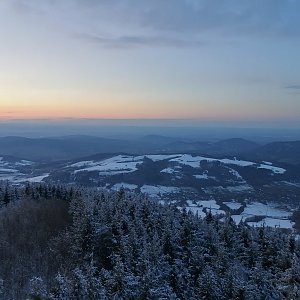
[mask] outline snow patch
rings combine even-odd
[[[176,187],[168,186],[163,186],[159,185],[155,186],[149,185],[143,185],[140,189],[141,192],[149,195],[153,197],[159,197],[159,195],[162,195],[172,193],[176,193],[180,192],[180,189]]]
[[[261,165],[257,168],[260,169],[266,169],[271,171],[276,174],[283,174],[287,171],[284,169],[279,167],[271,166],[273,165],[259,164]]]
[[[192,175],[197,179],[208,179],[209,178],[207,174],[204,174],[200,175]]]
[[[225,189],[228,191],[234,193],[244,192],[253,190],[253,189],[250,185],[246,184],[242,185],[234,186],[229,186]]]
[[[160,171],[160,173],[174,174],[176,171],[174,169],[170,168],[166,168]]]
[[[216,200],[212,199],[211,200],[207,200],[199,201],[197,203],[198,206],[200,206],[211,209],[219,209],[220,207],[221,206],[216,203]]]
[[[49,176],[49,173],[46,174],[44,174],[39,176],[28,178],[23,179],[25,180],[20,180],[20,182],[25,182],[25,181],[34,183],[38,183],[43,181],[43,180]]]
[[[272,163],[267,161],[263,161],[263,164],[270,165],[272,165]]]
[[[27,160],[22,160],[20,161],[15,163],[15,165],[22,166],[29,166],[34,164],[35,163]]]
[[[253,162],[240,160],[234,159],[219,159],[221,160],[216,160],[219,161],[225,164],[235,165],[243,167],[252,166],[255,164]]]
[[[243,215],[247,217],[250,216],[263,216],[277,218],[287,218],[291,216],[291,212],[278,208],[273,204],[268,204],[268,205],[261,203],[257,202],[253,202],[253,203],[247,205],[242,214]]]
[[[110,188],[113,190],[120,190],[122,188],[129,190],[134,190],[138,188],[138,185],[126,183],[122,182],[123,183],[118,183],[112,186],[114,187]]]
[[[169,160],[173,158],[175,158],[181,155],[176,154],[178,155],[148,155],[142,156],[143,158],[146,157],[150,159],[155,162],[163,160]]]
[[[81,168],[82,167],[86,167],[95,165],[98,164],[92,161],[80,161],[82,162],[78,162],[68,166],[66,167],[75,167],[73,168],[77,167]]]
[[[19,172],[19,171],[15,169],[1,168],[0,167],[0,172],[9,173],[15,173]]]
[[[294,223],[290,220],[286,220],[270,218],[265,218],[261,221],[257,222],[246,222],[251,226],[259,227],[264,226],[275,227],[289,229],[293,229],[293,227]]]
[[[238,179],[243,180],[242,176],[235,170],[231,168],[228,168],[230,173],[236,177]]]
[[[236,224],[238,224],[243,220],[246,218],[242,215],[231,215],[231,217]]]
[[[203,160],[207,160],[203,157],[196,156],[194,157],[192,156],[187,154],[183,154],[176,158],[170,160],[170,162],[175,162],[179,163],[183,165],[189,166],[193,168],[199,168],[200,166],[200,162]]]
[[[143,160],[139,157],[120,155],[97,162],[84,161],[86,162],[77,163],[77,165],[80,164],[78,165],[86,164],[87,167],[79,170],[74,170],[75,175],[76,173],[85,171],[90,172],[95,171],[99,171],[99,175],[105,175],[110,174],[108,175],[127,173],[133,172],[137,170],[137,165],[142,164]]]
[[[223,202],[225,205],[231,209],[238,209],[242,207],[243,205],[237,202]]]
[[[206,217],[206,213],[204,211],[203,213],[203,208],[194,206],[187,206],[186,209],[188,213],[189,211],[196,215],[197,215],[202,218]]]

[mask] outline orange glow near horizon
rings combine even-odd
[[[4,120],[21,119],[61,119],[65,118],[84,119],[194,119],[196,118],[209,119],[217,117],[216,113],[212,113],[210,108],[198,110],[197,107],[185,106],[183,104],[175,103],[173,105],[157,102],[159,101],[139,101],[130,99],[126,99],[119,100],[112,97],[102,97],[107,100],[80,100],[76,97],[73,101],[65,98],[54,101],[24,101],[16,100],[11,104],[0,99],[0,119]]]
[[[161,107],[151,108],[144,105],[134,107],[134,109],[124,104],[116,107],[113,104],[109,105],[96,105],[92,106],[78,105],[69,106],[69,104],[58,105],[24,105],[16,107],[14,106],[4,106],[0,105],[0,121],[19,120],[38,120],[77,119],[150,119],[166,119],[216,121],[234,122],[262,120],[269,121],[274,121],[282,119],[286,117],[284,114],[274,113],[266,118],[263,113],[255,114],[255,112],[240,111],[238,117],[234,112],[230,113],[227,111],[214,111],[209,108],[206,110],[200,110],[194,109],[184,111],[184,109],[180,107],[167,108]]]
[[[4,94],[2,89],[0,96],[0,120],[4,120],[63,119],[178,119],[193,120],[229,122],[254,121],[258,120],[273,121],[287,119],[297,116],[297,110],[292,117],[288,108],[278,107],[274,106],[271,112],[268,107],[252,106],[250,102],[245,102],[240,105],[236,103],[224,106],[220,106],[219,100],[210,99],[206,101],[199,99],[180,101],[177,99],[167,99],[162,96],[162,101],[148,95],[135,95],[125,94],[121,96],[120,94],[105,94],[97,97],[89,91],[85,96],[83,92],[76,94],[76,91],[67,93],[66,91],[46,92],[40,91],[33,93],[24,93],[24,98],[20,97],[22,92],[13,92]]]

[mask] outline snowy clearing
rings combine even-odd
[[[236,202],[223,202],[225,205],[231,209],[238,209],[243,206],[241,205],[243,204]]]
[[[118,183],[112,186],[114,187],[110,188],[113,190],[120,190],[122,188],[129,190],[134,190],[138,188],[138,185],[126,183],[122,182],[123,183]]]
[[[240,160],[234,159],[219,159],[221,160],[216,160],[219,161],[225,164],[235,165],[243,167],[252,166],[255,164],[252,162]]]
[[[173,158],[175,158],[181,155],[179,154],[175,155],[148,155],[140,156],[143,160],[145,156],[146,157],[150,159],[155,162],[163,160],[169,160]]]
[[[166,168],[160,171],[160,173],[174,174],[176,171],[174,169],[170,168]]]
[[[232,186],[230,186],[226,187],[226,190],[233,193],[237,193],[249,191],[253,190],[253,189],[250,185],[246,184],[242,184],[244,185]]]
[[[202,218],[206,217],[206,213],[204,211],[203,213],[203,208],[194,206],[189,206],[185,207],[188,213],[189,211],[191,212],[196,215],[197,215]]]
[[[20,161],[15,163],[15,165],[22,166],[29,166],[34,164],[35,163],[27,160],[22,160]]]
[[[19,171],[15,169],[1,168],[0,167],[0,172],[7,173],[15,173],[19,172]]]
[[[266,164],[257,164],[253,162],[235,159],[230,159],[226,158],[222,159],[209,158],[201,156],[193,156],[189,154],[175,154],[171,155],[141,155],[137,156],[123,155],[119,155],[99,161],[84,161],[75,163],[66,167],[76,168],[80,169],[73,172],[76,173],[86,171],[90,172],[95,171],[103,172],[106,174],[113,173],[111,174],[129,173],[137,170],[137,166],[143,163],[145,158],[147,158],[155,162],[166,160],[173,165],[160,171],[164,173],[174,174],[176,167],[187,166],[194,168],[200,168],[201,161],[214,162],[219,162],[226,165],[233,165],[241,167],[247,167],[251,166],[260,169],[267,169],[276,174],[282,174],[286,171],[285,169]],[[236,170],[229,168],[231,173],[238,179],[244,180]],[[207,179],[202,177],[197,179]],[[174,167],[174,163],[178,165]]]
[[[160,195],[171,193],[176,193],[180,192],[180,189],[176,187],[168,186],[162,186],[158,185],[158,186],[147,185],[143,185],[140,189],[141,192],[149,195],[153,197],[157,197]]]
[[[236,177],[238,179],[243,180],[242,176],[235,170],[231,168],[228,168],[230,173]]]
[[[216,203],[216,200],[212,199],[211,200],[197,201],[197,205],[200,206],[211,209],[219,209],[220,207],[221,206]]]
[[[276,206],[272,204],[267,205],[262,203],[257,202],[253,202],[253,203],[247,205],[242,214],[242,215],[246,217],[251,216],[263,216],[277,218],[288,218],[291,214],[291,212],[278,208],[274,207]]]
[[[257,222],[246,222],[251,226],[259,227],[263,226],[276,227],[280,228],[293,229],[293,227],[294,223],[292,221],[288,220],[277,219],[271,218],[265,218],[261,221]]]
[[[41,182],[50,175],[49,174],[48,172],[47,174],[45,174],[38,176],[29,178],[25,178],[22,180],[19,181],[21,182],[25,182],[25,181],[33,183],[37,183]]]
[[[200,175],[192,175],[197,179],[207,179],[205,180],[209,179],[208,175],[207,174],[204,174]]]
[[[138,160],[133,156],[129,156],[119,155],[97,162],[92,162],[88,161],[82,162],[77,163],[76,165],[82,165],[87,166],[84,168],[79,170],[75,170],[74,173],[82,172],[86,171],[90,172],[95,171],[99,171],[100,175],[102,174],[100,173],[109,174],[128,173],[133,172],[137,170],[137,165],[142,164],[144,160]]]
[[[272,171],[274,173],[279,174],[283,174],[287,171],[284,169],[279,167],[271,166],[273,165],[259,164],[261,165],[257,168],[262,169],[266,169]]]
[[[176,162],[183,165],[189,166],[193,168],[199,168],[200,166],[200,162],[203,160],[207,160],[206,158],[198,156],[193,157],[193,156],[186,154],[182,154],[178,157],[170,160],[170,162]]]

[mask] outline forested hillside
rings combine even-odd
[[[300,247],[294,236],[267,227],[253,228],[243,223],[237,225],[228,217],[223,221],[210,213],[203,219],[178,209],[174,206],[162,206],[147,199],[142,195],[126,193],[122,190],[113,192],[42,185],[28,185],[22,188],[16,188],[3,183],[0,192],[0,257],[1,299],[173,299],[300,299]]]

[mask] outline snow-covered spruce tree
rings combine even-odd
[[[42,300],[83,299],[243,299],[299,299],[300,281],[300,251],[299,244],[292,235],[270,228],[253,228],[242,222],[238,226],[228,217],[221,221],[209,211],[206,218],[202,219],[188,212],[179,210],[173,206],[161,206],[143,196],[124,192],[112,192],[73,188],[31,184],[18,190],[19,199],[0,209],[0,278],[3,278],[3,299],[37,299]],[[13,188],[7,187],[10,194],[15,193]],[[4,184],[1,194],[5,192]]]

